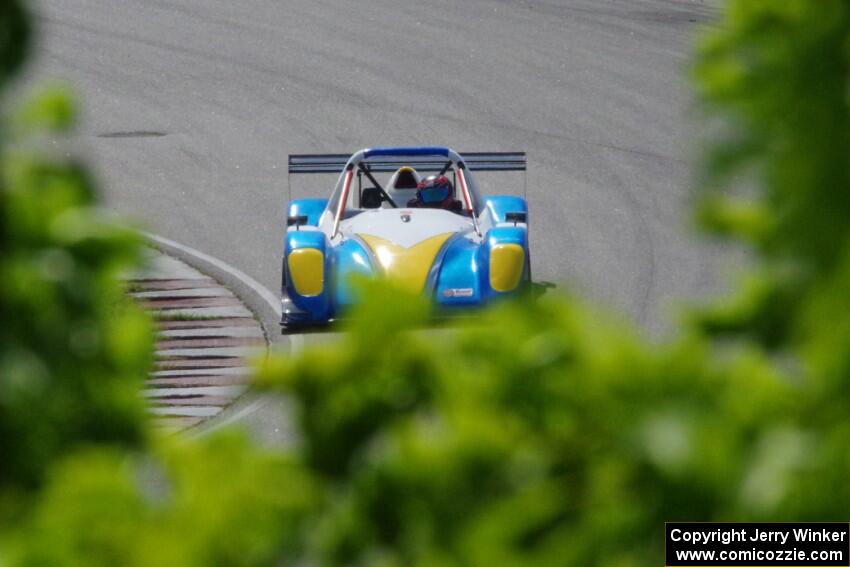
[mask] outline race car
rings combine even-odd
[[[302,154],[289,156],[289,173],[339,173],[339,177],[330,198],[291,199],[288,205],[282,269],[282,327],[285,332],[307,325],[329,322],[341,318],[359,299],[351,277],[358,276],[388,278],[411,292],[429,296],[442,314],[460,313],[524,292],[531,278],[528,242],[528,210],[525,198],[512,195],[481,196],[472,171],[526,171],[525,153],[458,153],[448,147],[381,147],[361,150],[353,154]],[[383,185],[376,178],[383,174],[391,174]]]

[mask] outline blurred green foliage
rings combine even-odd
[[[140,387],[152,363],[152,326],[149,316],[127,300],[120,276],[140,266],[142,240],[133,229],[120,227],[99,209],[94,183],[84,166],[43,150],[46,142],[73,127],[73,103],[63,91],[52,88],[33,96],[10,115],[7,103],[0,110],[0,565],[272,565],[280,556],[293,555],[301,539],[301,519],[316,497],[310,479],[290,456],[258,450],[239,436],[227,435],[193,443],[159,439],[150,431]],[[20,68],[27,47],[28,23],[20,2],[0,0],[0,87]]]
[[[44,158],[33,147],[44,126],[67,127],[71,120],[66,97],[56,91],[39,95],[18,116],[14,147],[4,140],[0,162],[0,376],[0,500],[14,491],[37,488],[53,461],[88,443],[109,443],[127,448],[138,446],[144,437],[144,407],[136,389],[150,362],[150,327],[147,317],[125,301],[118,280],[120,272],[138,263],[139,238],[131,231],[106,222],[93,207],[96,198],[87,171],[77,163]],[[0,37],[20,42],[23,35],[19,28],[24,19],[0,19]],[[5,46],[6,74],[19,65],[19,53],[10,50],[14,43]],[[16,3],[3,2],[3,14],[21,14]]]
[[[319,513],[307,553],[326,564],[447,565],[544,565],[587,564],[644,565],[661,561],[664,521],[810,517],[801,500],[790,497],[799,471],[818,462],[799,417],[806,402],[806,389],[785,379],[759,349],[744,344],[719,350],[695,332],[671,344],[650,348],[622,323],[564,298],[505,306],[452,333],[414,331],[424,321],[421,303],[382,288],[372,291],[374,302],[388,302],[394,316],[376,325],[370,313],[358,318],[338,346],[307,349],[299,358],[271,358],[259,376],[262,384],[289,392],[296,401],[305,463],[329,498]],[[840,515],[848,502],[838,499],[810,514]]]
[[[100,449],[79,453],[52,470],[49,485],[37,500],[28,520],[7,548],[11,564],[63,566],[113,565],[132,566],[275,565],[280,557],[295,555],[302,536],[303,515],[312,505],[315,497],[310,480],[284,455],[255,450],[241,437],[230,434],[202,443],[172,443],[147,455]]]
[[[29,18],[22,2],[15,0],[1,0],[0,5],[0,89],[21,68],[30,47],[30,36],[31,32]]]
[[[731,0],[722,23],[703,34],[694,71],[703,106],[721,125],[704,170],[705,198],[698,215],[708,229],[747,244],[754,250],[754,269],[734,299],[712,309],[696,310],[672,340],[648,344],[626,323],[567,296],[502,306],[455,330],[424,330],[429,306],[389,288],[373,286],[345,336],[292,357],[274,356],[262,364],[258,384],[290,395],[301,439],[284,453],[261,449],[230,433],[206,441],[164,440],[148,434],[137,390],[149,362],[150,330],[146,317],[121,301],[117,273],[137,261],[138,242],[131,234],[103,221],[96,209],[91,181],[81,166],[49,159],[28,146],[45,129],[66,130],[74,120],[67,99],[52,93],[36,99],[3,125],[0,164],[0,565],[270,565],[279,563],[393,565],[647,565],[661,562],[665,520],[820,520],[845,518],[850,502],[845,486],[850,467],[850,324],[846,320],[850,287],[850,178],[846,157],[850,148],[850,5],[840,0]],[[20,65],[27,24],[16,1],[0,0],[0,64],[4,78]]]
[[[722,332],[744,332],[770,347],[806,345],[821,351],[822,363],[845,365],[850,331],[843,319],[829,315],[848,312],[847,280],[850,269],[850,223],[846,222],[850,204],[850,168],[846,159],[850,152],[850,117],[848,99],[850,5],[842,0],[736,1],[728,2],[728,12],[721,27],[703,35],[695,71],[698,88],[710,111],[725,127],[710,152],[704,180],[709,192],[700,213],[707,227],[718,233],[733,236],[751,245],[759,256],[759,267],[739,301],[708,315],[705,320],[708,328]],[[730,180],[754,188],[746,195],[729,196],[725,188]]]

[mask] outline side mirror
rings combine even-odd
[[[369,187],[362,190],[360,198],[360,207],[366,209],[373,209],[380,208],[384,200],[384,197],[381,191],[378,187]]]
[[[287,218],[287,227],[295,225],[296,229],[300,229],[300,226],[307,224],[308,220],[308,215],[298,215],[296,216],[291,216]]]
[[[518,223],[527,223],[527,212],[509,212],[505,214],[505,222],[512,222],[516,225]]]

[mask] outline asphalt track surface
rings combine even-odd
[[[686,73],[695,29],[715,19],[714,3],[691,0],[580,0],[555,2],[482,0],[397,2],[386,0],[355,2],[304,0],[45,0],[35,5],[42,34],[33,80],[60,79],[71,83],[85,110],[73,150],[91,159],[102,182],[108,206],[141,222],[147,229],[222,259],[278,291],[288,153],[352,151],[366,146],[422,144],[451,146],[459,150],[526,150],[529,156],[528,191],[533,225],[531,240],[534,278],[577,290],[598,303],[623,309],[651,334],[664,331],[676,304],[720,289],[727,253],[697,240],[688,227],[697,134]],[[503,189],[516,192],[518,180]]]

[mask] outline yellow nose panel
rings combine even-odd
[[[513,290],[518,286],[523,272],[525,259],[525,254],[523,249],[520,245],[511,243],[512,244],[498,244],[493,247],[490,252],[490,281],[492,289],[498,292],[505,292]]]
[[[288,256],[288,263],[290,275],[297,293],[307,297],[321,295],[324,285],[324,256],[320,250],[308,248],[293,250]]]
[[[381,238],[364,234],[359,235],[372,250],[387,277],[412,293],[421,293],[424,289],[427,278],[436,256],[446,241],[451,237],[453,233],[444,233],[422,241],[408,249]]]

